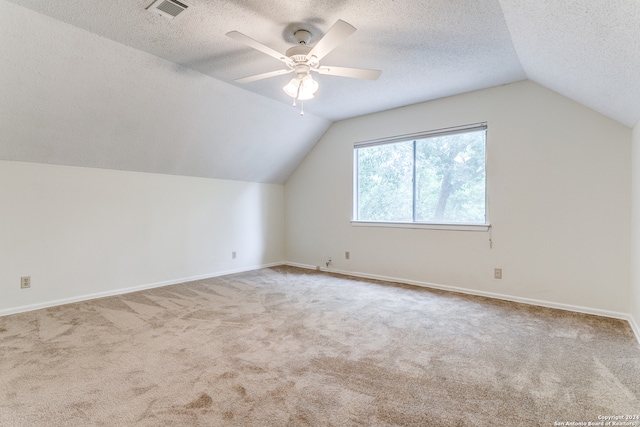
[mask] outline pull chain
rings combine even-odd
[[[302,84],[302,80],[300,80],[299,83],[297,90],[296,97],[294,97],[292,106],[295,107],[296,105],[296,101],[298,98],[299,97]],[[300,115],[303,116],[304,116],[303,105],[304,107],[304,101],[301,101],[301,110]]]

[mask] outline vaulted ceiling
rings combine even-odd
[[[240,94],[246,114],[263,117],[264,124],[255,125],[259,134],[274,133],[292,142],[283,145],[273,142],[272,157],[289,156],[291,161],[273,164],[281,172],[265,171],[258,176],[225,174],[192,173],[196,175],[269,182],[283,182],[296,164],[332,122],[379,111],[526,79],[536,82],[632,128],[640,117],[640,2],[620,0],[481,0],[477,1],[441,0],[410,1],[378,0],[373,1],[351,0],[310,1],[306,0],[238,0],[232,1],[184,0],[189,8],[170,21],[146,9],[153,0],[59,0],[48,2],[37,0],[9,0],[15,4],[175,64],[177,73],[189,69],[209,76],[227,86],[231,93],[254,93],[249,99]],[[235,83],[233,79],[283,68],[282,63],[224,35],[231,30],[237,30],[280,52],[292,46],[294,29],[306,29],[312,33],[312,43],[320,39],[339,18],[357,27],[357,31],[325,57],[321,63],[337,66],[380,69],[382,76],[374,81],[314,74],[320,86],[316,99],[305,102],[305,118],[284,111],[292,100],[281,90],[291,75],[278,76],[246,84]],[[226,120],[218,126],[242,126]],[[290,149],[294,139],[299,149]],[[214,132],[231,133],[217,127]],[[181,170],[168,173],[190,174]],[[308,120],[291,125],[294,120]],[[293,126],[292,132],[281,132]]]

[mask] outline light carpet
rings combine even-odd
[[[0,426],[518,426],[557,426],[569,422],[597,422],[607,416],[640,415],[640,348],[628,324],[624,321],[422,288],[354,278],[287,267],[276,267],[55,307],[0,318]]]

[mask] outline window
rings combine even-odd
[[[359,143],[354,146],[354,222],[447,225],[487,225],[486,210],[486,176],[485,169],[486,123],[452,129],[448,129],[389,139]]]

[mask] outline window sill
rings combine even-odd
[[[490,228],[490,224],[446,224],[424,223],[398,222],[387,222],[365,221],[360,221],[352,220],[351,223],[353,226],[374,227],[399,228],[425,229],[442,230],[468,231],[485,232]]]

